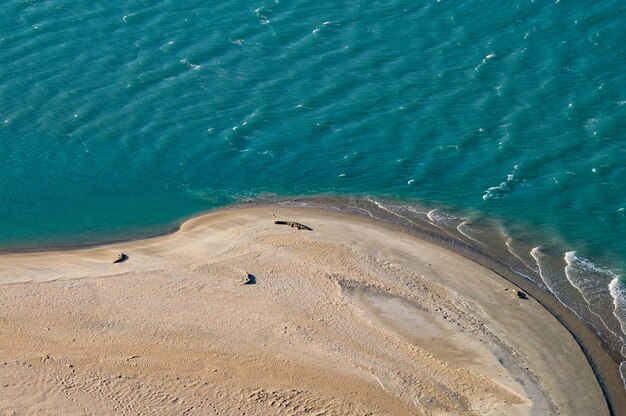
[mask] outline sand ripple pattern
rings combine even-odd
[[[112,265],[118,245],[76,251],[2,255],[3,265],[29,264],[18,275],[11,266],[0,296],[0,410],[25,414],[70,414],[309,415],[441,415],[508,414],[555,415],[573,408],[600,415],[606,406],[591,370],[571,336],[532,299],[522,303],[502,288],[503,281],[469,260],[382,227],[370,227],[356,219],[332,214],[318,215],[289,208],[275,207],[224,212],[186,222],[179,232],[153,240],[123,243],[129,261]],[[299,220],[315,229],[309,232],[273,224],[276,217]],[[256,285],[242,285],[245,271],[256,274]],[[578,382],[564,388],[562,380],[576,377]],[[559,345],[559,353],[545,349],[545,343]],[[555,338],[543,339],[545,330]]]

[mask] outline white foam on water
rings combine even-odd
[[[460,221],[465,221],[466,219],[441,211],[438,209],[434,209],[427,212],[427,217],[432,221],[436,223],[441,223],[445,224],[454,223]]]
[[[506,197],[506,192],[510,190],[506,182],[502,182],[497,186],[489,187],[485,192],[483,196],[482,195],[483,200],[494,199],[500,199]]]
[[[626,334],[626,284],[621,281],[619,277],[615,277],[608,285],[609,291],[613,299],[614,309],[613,313],[620,323],[620,326],[623,333]],[[624,355],[624,352],[621,353]]]
[[[179,61],[181,62],[181,63],[186,65],[193,70],[199,70],[203,67],[200,65],[198,65],[191,63],[186,59],[183,59]]]
[[[622,380],[623,380],[625,389],[626,389],[626,361],[624,361],[620,363],[619,368],[620,373]]]
[[[555,283],[553,282],[553,278],[542,266],[542,261],[545,256],[545,254],[541,251],[541,247],[534,247],[530,252],[531,256],[535,259],[538,269],[539,275],[547,288],[556,297],[559,302],[569,309],[582,321],[586,322],[579,313],[562,300],[557,291],[555,287]]]
[[[367,200],[371,202],[379,208],[395,216],[403,219],[408,222],[417,226],[419,226],[420,225],[416,223],[408,218],[389,208],[388,208],[379,202],[375,200],[368,198]]]
[[[462,229],[469,227],[467,226],[469,225],[466,220],[465,220],[461,222],[461,223],[457,225],[457,229],[462,235],[484,247],[487,248],[487,246],[480,241],[473,237],[469,235],[470,234]]]
[[[624,342],[624,325],[623,321],[626,315],[621,318],[616,313],[619,307],[618,302],[619,294],[617,290],[621,284],[619,281],[619,276],[611,270],[597,265],[585,258],[577,255],[575,251],[566,252],[564,258],[566,262],[565,275],[572,286],[578,290],[588,305],[590,312],[596,316],[602,323],[606,329]],[[611,329],[597,308],[606,304],[611,298],[614,306],[613,314],[619,321],[622,333],[620,334]],[[615,294],[611,293],[611,286],[614,287]],[[623,309],[624,302],[623,294],[621,304]],[[611,282],[607,284],[607,279]]]
[[[516,253],[512,247],[511,243],[512,243],[513,239],[510,237],[508,237],[506,242],[505,243],[506,247],[510,254],[511,254],[519,260],[524,266],[538,274],[540,273],[539,270],[538,266],[536,264],[534,265],[538,267],[534,267],[533,265],[529,264]]]
[[[495,53],[490,53],[488,54],[487,54],[480,64],[475,67],[475,71],[478,71],[481,66],[486,64],[488,60],[492,59],[492,58],[496,57]]]
[[[375,200],[370,198],[366,198],[366,200],[367,200],[380,208],[390,213],[395,215],[395,213],[389,209],[387,208],[379,202]]]
[[[447,234],[456,239],[459,237],[451,233],[444,227],[440,224],[448,224],[452,222],[464,221],[466,219],[462,218],[456,217],[450,214],[442,212],[437,209],[431,209],[427,214],[428,222],[432,225],[438,228],[443,231]]]
[[[541,248],[537,246],[532,249],[531,248],[530,255],[532,256],[536,263],[537,267],[537,271],[538,271],[541,278],[544,283],[550,290],[550,286],[546,281],[542,273],[541,260],[544,256],[545,255],[541,252]]]
[[[506,238],[505,245],[509,253],[519,261],[524,268],[533,272],[537,275],[539,275],[539,271],[537,267],[536,262],[530,265],[527,260],[523,259],[519,253],[515,250],[512,244],[515,240],[507,234],[504,228],[498,226],[497,230],[501,233],[502,237]],[[507,264],[510,270],[532,282],[537,286],[545,290],[545,286],[538,280],[534,277],[528,274],[526,270],[518,268],[518,265],[514,265],[507,262]]]
[[[515,174],[519,166],[517,164],[513,166],[513,171],[507,174],[507,177],[506,181],[502,182],[497,186],[493,186],[488,188],[482,196],[483,200],[494,199],[500,199],[506,197],[506,195],[511,189],[510,183],[517,182]]]
[[[401,208],[421,218],[427,218],[427,216],[428,212],[424,210],[420,210],[414,207],[410,206],[402,206]]]
[[[371,202],[381,209],[414,225],[419,226],[421,225],[416,222],[394,210],[385,206],[379,202],[375,200],[368,198],[367,200]],[[437,209],[433,209],[426,214],[430,224],[438,228],[453,238],[458,240],[458,237],[452,234],[444,228],[440,226],[434,216]],[[423,217],[423,212],[418,211],[411,207],[404,206],[400,207],[415,214]],[[442,214],[451,218],[457,218],[447,214]]]

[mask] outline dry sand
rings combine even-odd
[[[607,405],[585,356],[568,331],[536,301],[515,299],[513,286],[494,273],[457,254],[372,221],[327,210],[278,207],[256,207],[220,211],[187,221],[176,233],[156,238],[77,250],[1,255],[0,260],[0,410],[2,414],[71,415],[135,414],[192,415],[336,415],[450,415],[607,415]],[[273,223],[275,219],[298,221],[314,228],[308,232]],[[121,250],[130,257],[125,263],[111,264]],[[256,276],[256,284],[243,285],[246,271]]]

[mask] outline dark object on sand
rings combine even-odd
[[[112,263],[121,263],[125,262],[129,258],[126,254],[122,253],[121,252],[118,256],[118,258]]]
[[[524,292],[520,291],[516,291],[516,297],[520,299],[528,299],[527,294]]]
[[[256,283],[256,277],[253,275],[249,273],[246,273],[246,275],[244,285],[251,285]]]
[[[297,222],[289,221],[283,221],[278,220],[274,221],[275,224],[284,225],[288,225],[291,227],[296,228],[299,230],[313,230],[313,229],[303,224]]]

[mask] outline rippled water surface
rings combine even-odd
[[[425,215],[435,222],[455,217],[453,229],[485,245],[473,224],[488,218],[502,233],[501,245],[543,276],[542,285],[567,298],[618,338],[624,337],[624,285],[626,218],[626,4],[623,0],[579,1],[285,1],[44,1],[7,0],[0,7],[0,249],[93,242],[139,236],[169,229],[179,220],[202,211],[251,198],[328,193],[401,201],[401,211],[417,205],[431,207]]]

